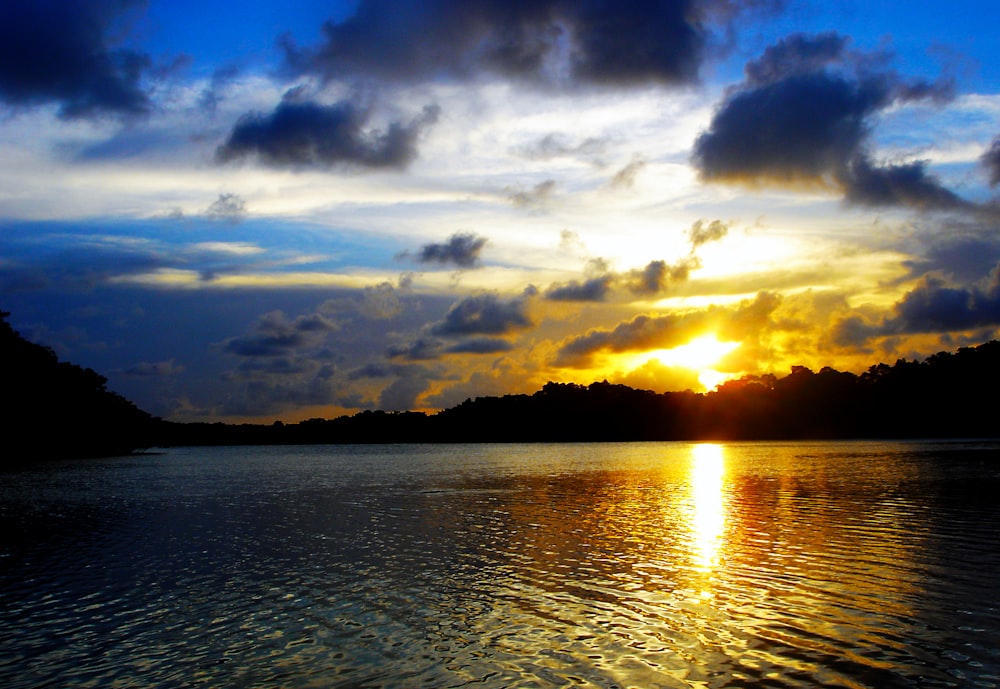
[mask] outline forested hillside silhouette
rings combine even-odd
[[[351,416],[269,424],[178,423],[158,420],[106,387],[107,379],[90,369],[59,361],[52,349],[26,341],[5,321],[9,314],[0,311],[0,375],[3,381],[3,412],[0,424],[5,442],[4,465],[34,459],[112,455],[155,446],[206,445],[434,442],[522,442],[896,438],[1000,438],[995,394],[1000,382],[1000,341],[936,354],[921,362],[899,359],[894,365],[878,364],[859,375],[823,367],[818,373],[797,365],[787,376],[753,375],[730,381],[710,393],[674,392],[660,394],[605,382],[582,385],[550,382],[533,394],[474,398],[439,413],[366,411]]]
[[[1000,378],[1000,342],[993,341],[952,353],[940,352],[922,362],[899,360],[893,365],[876,364],[860,375],[824,368],[818,372],[796,365],[788,376],[748,376],[728,382],[710,393],[676,392],[660,394],[601,381],[590,385],[548,383],[535,394],[477,398],[432,415],[415,412],[368,411],[334,419],[313,419],[294,424],[252,425],[195,424],[168,424],[167,442],[184,444],[351,443],[419,442],[510,442],[900,438],[989,438],[1000,436],[995,396]]]
[[[2,465],[9,466],[41,459],[89,457],[129,453],[150,445],[157,436],[157,420],[120,395],[106,389],[107,379],[90,369],[59,361],[52,349],[25,340],[7,321],[10,314],[0,311],[0,374],[3,402],[0,425],[3,435]]]

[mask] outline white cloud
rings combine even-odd
[[[201,242],[190,245],[193,250],[203,251],[240,256],[246,256],[260,254],[266,251],[262,248],[253,244],[245,242],[228,242],[214,241],[212,242]]]

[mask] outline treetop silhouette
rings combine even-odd
[[[602,381],[586,385],[550,382],[533,394],[478,397],[437,413],[366,411],[338,418],[267,424],[177,423],[158,420],[106,388],[107,380],[92,370],[59,361],[52,349],[25,341],[6,321],[9,314],[0,311],[0,374],[4,387],[4,409],[0,422],[8,448],[28,447],[7,453],[8,463],[33,458],[76,457],[125,453],[151,446],[276,444],[433,442],[529,442],[998,437],[999,427],[991,397],[1000,380],[1000,341],[935,354],[922,362],[899,359],[894,365],[876,364],[860,375],[826,367],[817,372],[795,365],[787,376],[750,375],[726,382],[710,393],[679,392],[657,393]]]

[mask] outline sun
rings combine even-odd
[[[725,356],[739,347],[740,342],[721,342],[713,333],[696,338],[683,345],[667,349],[648,350],[632,359],[637,367],[654,362],[666,367],[681,367],[697,373],[699,382],[707,390],[711,390],[732,376],[718,371],[713,367]]]
[[[724,356],[740,346],[738,342],[720,342],[715,335],[710,334],[692,340],[686,344],[668,349],[660,349],[647,352],[644,356],[657,359],[665,365],[680,366],[694,370],[700,370],[710,367],[715,364]]]

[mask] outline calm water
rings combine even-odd
[[[1000,443],[648,444],[173,449],[159,455],[48,465],[0,476],[0,687],[638,687],[1000,687]]]

